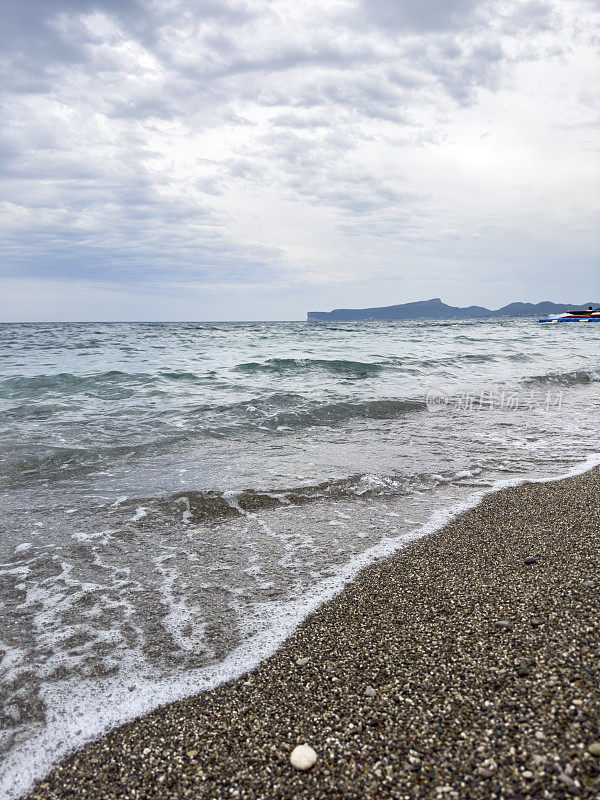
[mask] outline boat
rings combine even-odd
[[[541,323],[576,322],[600,322],[600,307],[595,309],[590,305],[587,310],[579,311],[569,311],[556,315],[548,315],[547,317],[537,320]]]

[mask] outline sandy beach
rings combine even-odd
[[[600,690],[598,681],[600,586],[600,469],[579,476],[546,484],[529,484],[495,493],[435,534],[410,545],[394,557],[367,568],[342,594],[308,618],[284,646],[255,671],[212,692],[164,707],[114,731],[65,760],[37,785],[30,798],[341,798],[522,798],[598,797],[600,792]],[[308,773],[294,770],[288,757],[299,743],[309,743],[319,755],[316,764]]]

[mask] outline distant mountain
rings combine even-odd
[[[458,319],[527,316],[543,316],[562,313],[568,310],[582,310],[591,304],[597,307],[599,303],[586,303],[582,305],[570,304],[559,304],[547,301],[536,304],[515,302],[496,310],[492,310],[478,306],[458,307],[450,306],[442,302],[439,298],[390,306],[359,309],[335,309],[330,312],[307,312],[307,321],[360,321],[383,320],[432,319]]]

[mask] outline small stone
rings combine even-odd
[[[544,741],[546,738],[545,734],[541,731],[537,731],[535,734],[535,738],[540,741]]]
[[[489,778],[496,772],[497,768],[497,764],[494,759],[486,759],[478,768],[478,774],[485,778]]]
[[[147,747],[143,749],[142,753],[143,755],[147,755],[151,753],[151,749],[148,747]]]
[[[293,767],[298,770],[303,771],[309,770],[317,761],[317,755],[314,749],[309,744],[303,744],[295,747],[290,756],[290,761]]]
[[[525,779],[529,779],[533,778],[533,773],[529,770],[525,770],[522,774]]]
[[[521,677],[526,677],[530,675],[530,671],[527,667],[523,666],[520,666],[517,671],[518,676]]]
[[[507,620],[499,620],[495,622],[495,626],[502,629],[506,630],[510,630],[512,626],[511,627],[511,623]]]
[[[365,695],[368,697],[372,698],[376,697],[377,693],[375,689],[371,686],[367,686],[365,690]]]
[[[192,749],[194,750],[191,750],[187,751],[187,755],[189,758],[193,758],[198,755],[198,750]]]
[[[536,557],[527,557],[524,562],[526,565],[530,565],[535,564],[537,563],[539,559]]]
[[[600,742],[593,742],[588,748],[588,752],[592,755],[596,757],[600,757]]]
[[[541,619],[537,618],[532,618],[531,621],[531,625],[534,627],[538,627],[543,624],[543,621]]]
[[[304,666],[309,663],[309,657],[301,657],[297,658],[296,663],[299,666]]]
[[[595,586],[595,582],[592,580],[585,580],[582,585],[588,588],[592,588]]]
[[[577,786],[575,782],[568,776],[564,772],[557,775],[557,779],[570,789],[573,790],[577,790]]]

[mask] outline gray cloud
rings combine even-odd
[[[12,58],[13,63],[24,69],[37,70],[41,64],[57,62],[64,64],[76,62],[82,59],[81,42],[66,41],[51,23],[61,14],[72,15],[101,10],[133,19],[141,10],[140,4],[135,0],[69,0],[25,0],[21,2],[3,1],[2,6],[2,26],[0,26],[0,44],[4,53]]]
[[[512,9],[509,13],[504,15],[504,20],[503,29],[506,33],[517,35],[521,33],[534,31],[538,32],[551,30],[553,26],[560,24],[560,19],[557,19],[557,14],[556,10],[550,3],[545,0],[525,0]]]
[[[367,20],[388,30],[418,33],[437,31],[457,30],[471,24],[474,19],[479,3],[475,0],[402,0],[402,2],[389,2],[389,0],[363,0],[362,7],[364,16]]]
[[[577,0],[578,26],[569,22],[571,0],[405,0],[395,3],[373,0],[350,7],[323,7],[318,16],[302,3],[132,0],[29,0],[5,5],[2,33],[5,58],[1,89],[5,123],[0,134],[0,172],[5,230],[4,270],[14,275],[135,283],[174,280],[269,282],[285,281],[296,259],[294,223],[280,210],[290,203],[308,219],[327,220],[327,261],[345,239],[360,242],[370,259],[375,241],[382,264],[394,263],[393,243],[431,244],[441,230],[446,241],[454,241],[463,225],[472,225],[469,211],[448,226],[445,219],[456,200],[449,189],[443,202],[405,167],[427,151],[433,159],[445,154],[444,170],[451,171],[453,157],[465,159],[457,119],[465,119],[465,136],[489,143],[482,171],[493,156],[495,120],[477,116],[481,98],[503,93],[517,66],[527,60],[544,65],[588,45],[593,31],[581,22],[600,0]],[[565,106],[577,101],[581,116],[569,121],[573,131],[590,131],[598,100],[591,87],[585,100],[563,99]],[[472,190],[467,180],[460,200]],[[531,97],[520,98],[526,109]]]

